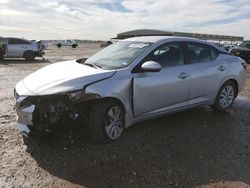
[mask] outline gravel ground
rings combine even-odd
[[[17,81],[34,71],[44,66],[54,62],[88,56],[99,50],[99,43],[82,44],[76,49],[65,47],[60,49],[50,46],[46,52],[46,56],[30,63],[20,60],[5,60],[0,65],[0,167],[0,187],[133,187],[218,187],[241,188],[250,187],[250,100],[246,97],[250,97],[250,69],[248,73],[248,78],[245,89],[241,92],[232,109],[227,113],[222,114],[214,112],[208,108],[200,108],[152,120],[139,123],[131,127],[115,142],[103,143],[93,143],[89,138],[81,122],[71,123],[70,129],[64,129],[41,137],[37,140],[28,140],[25,145],[15,126],[15,118],[13,94],[13,89]]]

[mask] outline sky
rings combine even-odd
[[[136,29],[155,29],[160,30],[190,32],[242,36],[246,39],[250,39],[250,0],[0,0],[0,36],[23,37],[29,39],[77,39],[106,40],[113,37],[118,33]]]

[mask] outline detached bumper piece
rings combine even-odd
[[[29,137],[30,135],[30,130],[27,125],[19,123],[17,123],[17,128],[19,132],[22,136]]]
[[[46,54],[45,53],[44,51],[40,51],[36,53],[36,56],[41,57],[42,57]]]
[[[25,98],[25,97],[19,97],[16,102],[16,107],[18,119],[17,120],[17,128],[20,134],[27,137],[29,136],[30,130],[28,127],[28,125],[32,126],[33,124],[32,119],[33,121],[33,113],[35,109],[35,105],[26,103],[24,102]]]

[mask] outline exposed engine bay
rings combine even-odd
[[[90,106],[94,99],[98,99],[98,96],[89,94],[84,96],[83,91],[78,91],[73,93],[62,94],[43,96],[36,96],[20,97],[16,93],[16,104],[18,119],[19,124],[26,125],[31,129],[42,131],[47,131],[51,130],[56,127],[59,126],[66,121],[71,120],[76,120],[79,118],[87,118],[90,108]]]

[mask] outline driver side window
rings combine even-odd
[[[156,49],[151,52],[145,59],[144,62],[149,61],[154,61],[158,63],[163,67],[161,68],[168,67],[182,65],[183,63],[183,58],[181,45],[177,43],[168,43],[163,45],[162,45]]]

